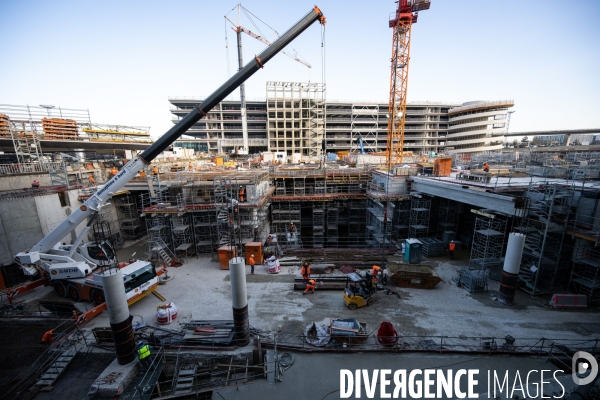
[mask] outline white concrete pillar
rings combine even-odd
[[[129,312],[123,278],[122,274],[120,270],[111,269],[104,272],[101,278],[112,332],[114,337],[115,347],[118,363],[122,365],[127,364],[134,360],[136,356],[136,352],[133,328],[131,323],[132,319]]]
[[[525,235],[519,233],[511,232],[509,236],[502,277],[501,279],[498,300],[505,304],[512,304],[514,301],[514,297],[516,289],[525,240]]]
[[[230,277],[232,293],[232,302],[234,326],[234,340],[237,346],[246,346],[249,342],[249,338],[250,334],[249,330],[248,309],[247,297],[246,278],[245,261],[243,257],[234,257],[229,262]]]

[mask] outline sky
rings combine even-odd
[[[152,136],[158,137],[173,125],[168,98],[209,96],[237,70],[236,37],[223,15],[237,21],[236,2],[199,0],[139,1],[0,0],[0,104],[37,106],[42,104],[74,109],[88,109],[93,123],[150,127]],[[432,0],[430,9],[419,14],[418,23],[413,26],[408,91],[408,101],[439,101],[459,103],[476,100],[514,100],[515,105],[510,124],[510,132],[565,129],[600,128],[600,2],[595,0],[566,1],[550,0]],[[246,82],[247,98],[266,98],[266,81],[325,82],[327,99],[388,102],[392,33],[387,21],[397,5],[392,0],[360,1],[316,0],[327,19],[325,29],[316,22],[289,45],[312,65],[310,69],[280,53]],[[245,0],[241,5],[269,26],[242,15],[241,24],[273,39],[271,27],[282,34],[313,8],[314,1]],[[244,60],[249,60],[264,49],[265,45],[245,34],[242,39]],[[232,96],[239,99],[237,89]]]

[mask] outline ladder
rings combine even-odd
[[[72,346],[67,349],[63,351],[61,351],[57,358],[52,362],[50,366],[46,371],[36,383],[35,386],[52,386],[54,383],[72,361],[76,354],[75,346]]]
[[[179,371],[176,378],[175,383],[173,390],[173,396],[182,395],[193,392],[192,391],[194,383],[194,379],[196,372],[196,365],[188,365],[182,367]]]

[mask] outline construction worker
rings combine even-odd
[[[301,274],[304,282],[306,283],[310,278],[310,274],[311,272],[309,263],[306,261],[305,261],[302,266],[301,269]]]
[[[251,255],[248,260],[251,267],[251,274],[254,274],[254,269],[255,265],[254,254],[251,254]]]
[[[448,248],[450,255],[450,259],[453,260],[454,258],[454,254],[456,246],[453,240],[451,240],[449,244]]]
[[[295,227],[294,223],[291,223],[290,226],[290,231],[291,233],[295,232]]]
[[[51,344],[53,341],[53,330],[49,330],[51,331],[47,331],[43,336],[41,340],[41,343],[46,343]]]
[[[188,166],[188,171],[193,171],[193,168],[192,163],[189,163]]]
[[[139,341],[137,345],[138,349],[137,348],[138,358],[143,367],[147,370],[151,366],[151,362],[150,358],[151,352],[152,347],[142,341]]]
[[[91,186],[92,186],[96,185],[95,178],[94,180],[93,174],[90,174],[88,178],[89,184]]]
[[[379,273],[381,269],[379,266],[375,265],[373,265],[371,271],[372,276],[373,274],[373,283],[375,283],[377,282],[377,278]]]
[[[273,238],[272,235],[269,235],[267,240],[270,244],[271,243],[273,242]]]
[[[114,166],[113,166],[110,171],[111,176],[113,176],[117,175],[118,171],[118,169]]]
[[[141,178],[146,178],[145,170],[141,170],[139,173]]]
[[[312,294],[314,294],[314,293],[316,282],[314,279],[310,279],[306,285],[306,289],[303,293],[304,296],[309,290],[312,290]]]
[[[156,176],[158,176],[159,172],[158,167],[156,166],[154,166],[152,170],[153,171],[153,175]]]
[[[40,184],[37,180],[33,180],[31,183],[31,188],[34,190],[39,190],[40,186]]]
[[[483,166],[484,173],[485,172],[489,172],[489,165],[486,161]]]
[[[240,202],[244,202],[245,200],[245,190],[243,186],[240,186],[239,191],[239,200]]]
[[[254,241],[257,242],[259,241],[259,232],[258,227],[254,227],[253,232]]]

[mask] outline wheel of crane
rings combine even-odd
[[[81,301],[81,297],[80,292],[76,285],[72,284],[69,284],[67,287],[67,291],[68,295],[72,300],[77,302],[80,301]]]
[[[61,297],[64,298],[66,298],[68,294],[67,291],[65,284],[61,281],[55,281],[53,284],[54,291]]]
[[[90,294],[92,302],[97,305],[104,303],[105,301],[104,293],[100,290],[96,289],[93,289]]]

